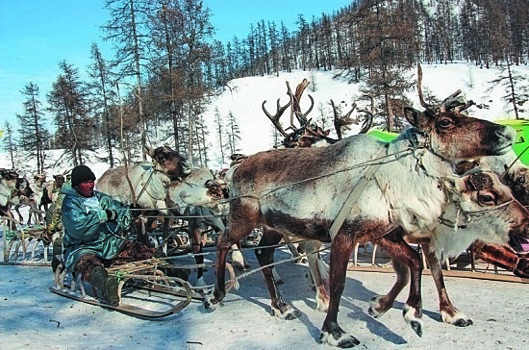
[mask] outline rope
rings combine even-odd
[[[355,185],[346,199],[342,206],[329,230],[331,240],[333,240],[346,219],[350,214],[357,201],[375,174],[382,164],[381,162],[375,164],[373,163],[369,164],[364,174],[360,179]],[[378,152],[376,158],[383,152],[384,148]],[[386,144],[386,152],[388,146]]]

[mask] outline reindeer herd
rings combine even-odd
[[[387,250],[398,278],[387,294],[373,297],[368,313],[379,318],[392,307],[397,296],[409,284],[410,288],[403,312],[404,320],[419,336],[423,335],[421,282],[423,263],[419,254],[409,243],[420,243],[438,290],[440,312],[444,322],[463,327],[473,322],[452,304],[445,289],[440,261],[445,256],[456,256],[469,247],[500,263],[521,277],[529,277],[529,258],[508,245],[529,238],[529,181],[526,167],[518,161],[512,150],[516,135],[512,128],[468,116],[463,113],[471,104],[461,102],[456,92],[438,105],[427,104],[422,97],[422,74],[419,67],[418,91],[423,111],[406,106],[402,112],[411,126],[392,142],[384,142],[365,134],[372,124],[374,111],[371,98],[371,110],[361,110],[366,117],[360,134],[342,138],[343,131],[353,123],[359,124],[361,119],[350,117],[356,105],[342,118],[332,102],[338,139],[329,138],[329,133],[311,123],[307,116],[313,104],[306,113],[301,112],[299,101],[309,81],[303,81],[293,94],[287,82],[289,101],[284,107],[277,100],[277,113],[271,116],[262,103],[263,111],[285,139],[284,147],[238,158],[222,179],[207,168],[189,168],[181,155],[165,146],[147,150],[153,162],[133,164],[110,169],[97,180],[96,189],[133,204],[137,239],[149,245],[149,233],[157,216],[163,216],[163,250],[166,254],[170,218],[188,217],[191,245],[197,264],[202,264],[203,230],[210,225],[218,232],[215,290],[204,300],[204,308],[215,310],[226,295],[226,266],[228,253],[257,228],[263,232],[255,255],[262,268],[274,315],[284,319],[295,319],[300,313],[281,297],[273,265],[275,246],[288,237],[305,240],[307,252],[317,252],[323,243],[330,245],[329,266],[322,262],[318,254],[309,254],[309,267],[316,289],[317,308],[327,314],[322,326],[320,341],[325,344],[345,348],[357,346],[360,341],[340,326],[337,317],[351,254],[358,243],[370,241]],[[31,198],[29,183],[15,173],[1,169],[0,209],[10,222],[15,220],[9,208],[17,206],[16,195]],[[290,127],[285,129],[278,119],[291,106]],[[203,281],[202,269],[198,269],[198,280]]]

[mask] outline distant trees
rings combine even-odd
[[[36,159],[37,168],[37,172],[44,172],[44,151],[46,148],[46,143],[48,134],[44,124],[45,122],[44,112],[39,97],[39,87],[33,82],[26,84],[21,92],[26,100],[23,103],[24,107],[24,111],[22,115],[17,115],[18,122],[20,126],[19,132],[19,145],[24,151],[28,157]],[[10,147],[12,151],[13,144],[11,142]]]
[[[14,132],[12,124],[6,121],[4,125],[4,130],[2,142],[3,142],[3,148],[9,155],[10,160],[12,169],[16,168],[15,163],[15,158],[14,156],[18,149],[16,142],[14,138]]]
[[[149,50],[148,44],[147,23],[147,18],[149,10],[149,0],[106,0],[104,5],[110,12],[110,21],[101,28],[107,33],[106,40],[111,40],[115,43],[116,49],[116,61],[120,68],[120,78],[126,78],[131,77],[135,79],[135,93],[137,109],[138,123],[140,130],[140,140],[142,151],[142,159],[146,160],[145,146],[146,144],[146,124],[142,98],[143,88],[143,68],[146,63]]]
[[[89,113],[90,109],[88,98],[88,92],[86,86],[80,79],[78,69],[65,61],[63,61],[58,64],[62,72],[57,79],[52,85],[52,89],[47,95],[47,99],[49,106],[49,111],[53,114],[54,122],[57,128],[56,139],[57,145],[61,148],[65,149],[65,152],[75,165],[83,164],[87,156],[87,151],[93,149],[94,140],[97,139],[96,132],[96,123]]]
[[[119,161],[115,153],[119,130],[123,125],[125,154],[132,156],[130,146],[138,145],[145,160],[144,147],[151,136],[165,140],[186,157],[191,165],[206,165],[210,155],[206,141],[209,131],[204,119],[204,108],[209,99],[223,89],[230,80],[247,76],[274,74],[295,70],[332,69],[355,84],[362,83],[362,92],[374,97],[377,108],[376,124],[392,132],[407,126],[400,116],[401,107],[410,102],[405,99],[406,91],[415,83],[408,75],[418,62],[447,64],[457,60],[466,60],[484,68],[495,66],[502,67],[501,77],[490,83],[501,84],[505,89],[505,100],[511,107],[517,118],[521,118],[521,107],[527,99],[527,77],[516,76],[514,67],[529,63],[529,7],[526,0],[440,0],[427,2],[416,0],[358,0],[339,10],[309,19],[300,14],[292,31],[283,23],[261,20],[250,26],[248,34],[236,36],[226,44],[213,39],[214,29],[210,21],[211,13],[202,0],[104,0],[104,6],[109,12],[109,20],[101,28],[106,39],[114,44],[114,57],[106,59],[95,42],[91,48],[87,82],[81,80],[77,69],[65,62],[60,63],[61,73],[46,98],[57,130],[51,137],[43,130],[38,136],[35,128],[27,128],[30,118],[35,123],[34,113],[42,115],[44,108],[25,109],[20,121],[25,126],[13,144],[31,148],[42,166],[46,155],[25,143],[32,138],[46,141],[50,146],[65,148],[75,164],[83,162],[87,151],[104,146],[111,167]],[[234,114],[230,114],[221,126],[216,115],[214,130],[222,144],[223,155],[238,150],[239,130]],[[122,95],[119,100],[116,96],[118,85]]]
[[[87,85],[90,96],[91,111],[95,118],[102,123],[97,122],[96,125],[101,125],[101,130],[100,132],[104,139],[105,148],[108,154],[108,160],[111,168],[115,166],[114,151],[114,143],[118,136],[116,125],[118,124],[113,120],[111,113],[113,104],[115,105],[116,94],[114,90],[114,83],[115,77],[112,76],[109,64],[104,58],[97,44],[93,43],[91,49],[91,58],[92,62],[88,69],[88,74],[91,79]]]
[[[487,91],[489,91],[498,85],[501,85],[504,89],[505,94],[502,97],[507,106],[512,106],[508,109],[513,112],[516,119],[520,119],[520,112],[522,112],[522,107],[529,99],[529,89],[528,82],[526,77],[514,71],[513,70],[513,66],[508,58],[504,61],[505,63],[501,67],[499,76],[488,83],[491,85]]]
[[[228,117],[226,128],[227,142],[227,148],[231,154],[237,153],[239,150],[238,144],[239,144],[241,138],[240,135],[240,128],[238,124],[234,114],[230,110]]]

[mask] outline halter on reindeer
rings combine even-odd
[[[206,308],[213,308],[221,302],[226,294],[225,283],[226,255],[232,244],[248,235],[257,226],[266,227],[268,231],[259,244],[264,247],[278,243],[284,234],[327,242],[331,242],[330,265],[330,298],[328,312],[322,327],[321,341],[334,346],[351,347],[360,344],[358,340],[341,329],[336,320],[340,301],[344,287],[347,264],[355,243],[361,239],[378,240],[397,226],[401,226],[408,232],[415,232],[430,227],[441,215],[447,197],[439,185],[440,178],[452,175],[451,161],[503,154],[513,145],[514,133],[512,129],[486,121],[465,116],[456,111],[420,111],[405,107],[404,114],[412,126],[393,143],[385,144],[365,135],[356,135],[326,147],[311,149],[285,149],[258,153],[245,159],[232,173],[230,188],[231,203],[227,229],[219,246],[216,267],[217,281],[213,296],[204,302]],[[282,300],[269,268],[265,267],[263,271],[271,298],[273,311],[284,318],[294,317],[296,312]],[[421,317],[420,286],[411,284],[410,297],[406,303],[406,314],[413,328],[419,326],[414,321]],[[361,192],[350,211],[346,211],[334,235],[329,232],[358,182],[363,182]],[[272,261],[273,248],[262,248],[257,257],[262,266]],[[414,252],[404,240],[397,238],[391,246],[403,254]],[[371,178],[365,175],[368,169],[376,167]]]

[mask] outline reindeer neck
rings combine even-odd
[[[403,162],[410,162],[414,171],[421,172],[430,177],[436,179],[454,174],[453,173],[452,163],[444,158],[438,155],[431,150],[429,137],[420,132],[414,128],[408,129],[390,145],[394,145],[393,149],[389,152],[402,152],[407,149],[411,152],[409,155],[402,159]]]

